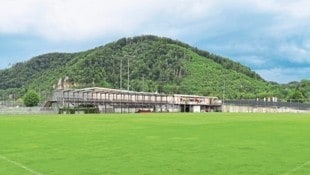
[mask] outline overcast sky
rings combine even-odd
[[[182,41],[199,48],[220,55],[224,56],[248,66],[267,80],[282,83],[304,79],[310,79],[310,0],[168,0],[42,0],[0,0],[0,69],[4,69],[17,62],[28,60],[34,56],[50,52],[74,52],[86,50],[111,42],[123,37],[130,37],[145,34],[150,34],[168,37]]]

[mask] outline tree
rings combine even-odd
[[[37,106],[40,100],[39,95],[34,91],[29,91],[25,94],[24,99],[24,104],[28,107],[30,107]]]
[[[304,102],[304,97],[302,93],[298,90],[294,90],[296,91],[290,96],[290,101],[295,102]]]

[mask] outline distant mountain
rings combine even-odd
[[[8,96],[8,94],[14,94],[18,97],[22,96],[28,89],[33,89],[40,93],[42,97],[48,96],[58,82],[60,78],[66,78],[72,88],[77,88],[95,86],[103,87],[127,89],[138,91],[191,94],[215,96],[231,99],[251,99],[269,97],[275,96],[281,99],[287,99],[291,97],[298,88],[303,87],[304,91],[300,90],[305,98],[309,98],[309,81],[306,80],[294,85],[282,85],[271,82],[267,82],[249,68],[231,60],[190,46],[190,45],[172,39],[148,35],[129,38],[123,38],[115,42],[83,52],[75,53],[51,53],[32,58],[31,60],[13,65],[11,68],[0,71],[0,96]]]

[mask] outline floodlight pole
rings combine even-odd
[[[142,78],[143,84],[142,90],[144,93],[144,73],[142,77],[143,79]]]
[[[130,58],[136,57],[134,56],[126,55],[127,57],[127,89],[129,92],[130,84]]]
[[[224,79],[223,90],[223,98],[222,96],[223,100],[222,98],[222,104],[224,104],[225,98],[226,82],[226,75],[224,75]]]
[[[129,56],[127,56],[127,91],[129,91]]]
[[[121,58],[120,69],[120,89],[122,89],[122,60]]]

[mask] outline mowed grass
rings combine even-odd
[[[120,114],[98,115],[48,115],[42,116],[36,115],[0,116],[0,174],[10,175],[15,174],[42,174],[46,175],[53,174],[77,175],[94,174],[131,174],[136,175],[143,174],[178,174],[257,174],[310,174],[310,114],[276,114],[202,113],[198,114],[190,113],[165,113],[161,114]]]

